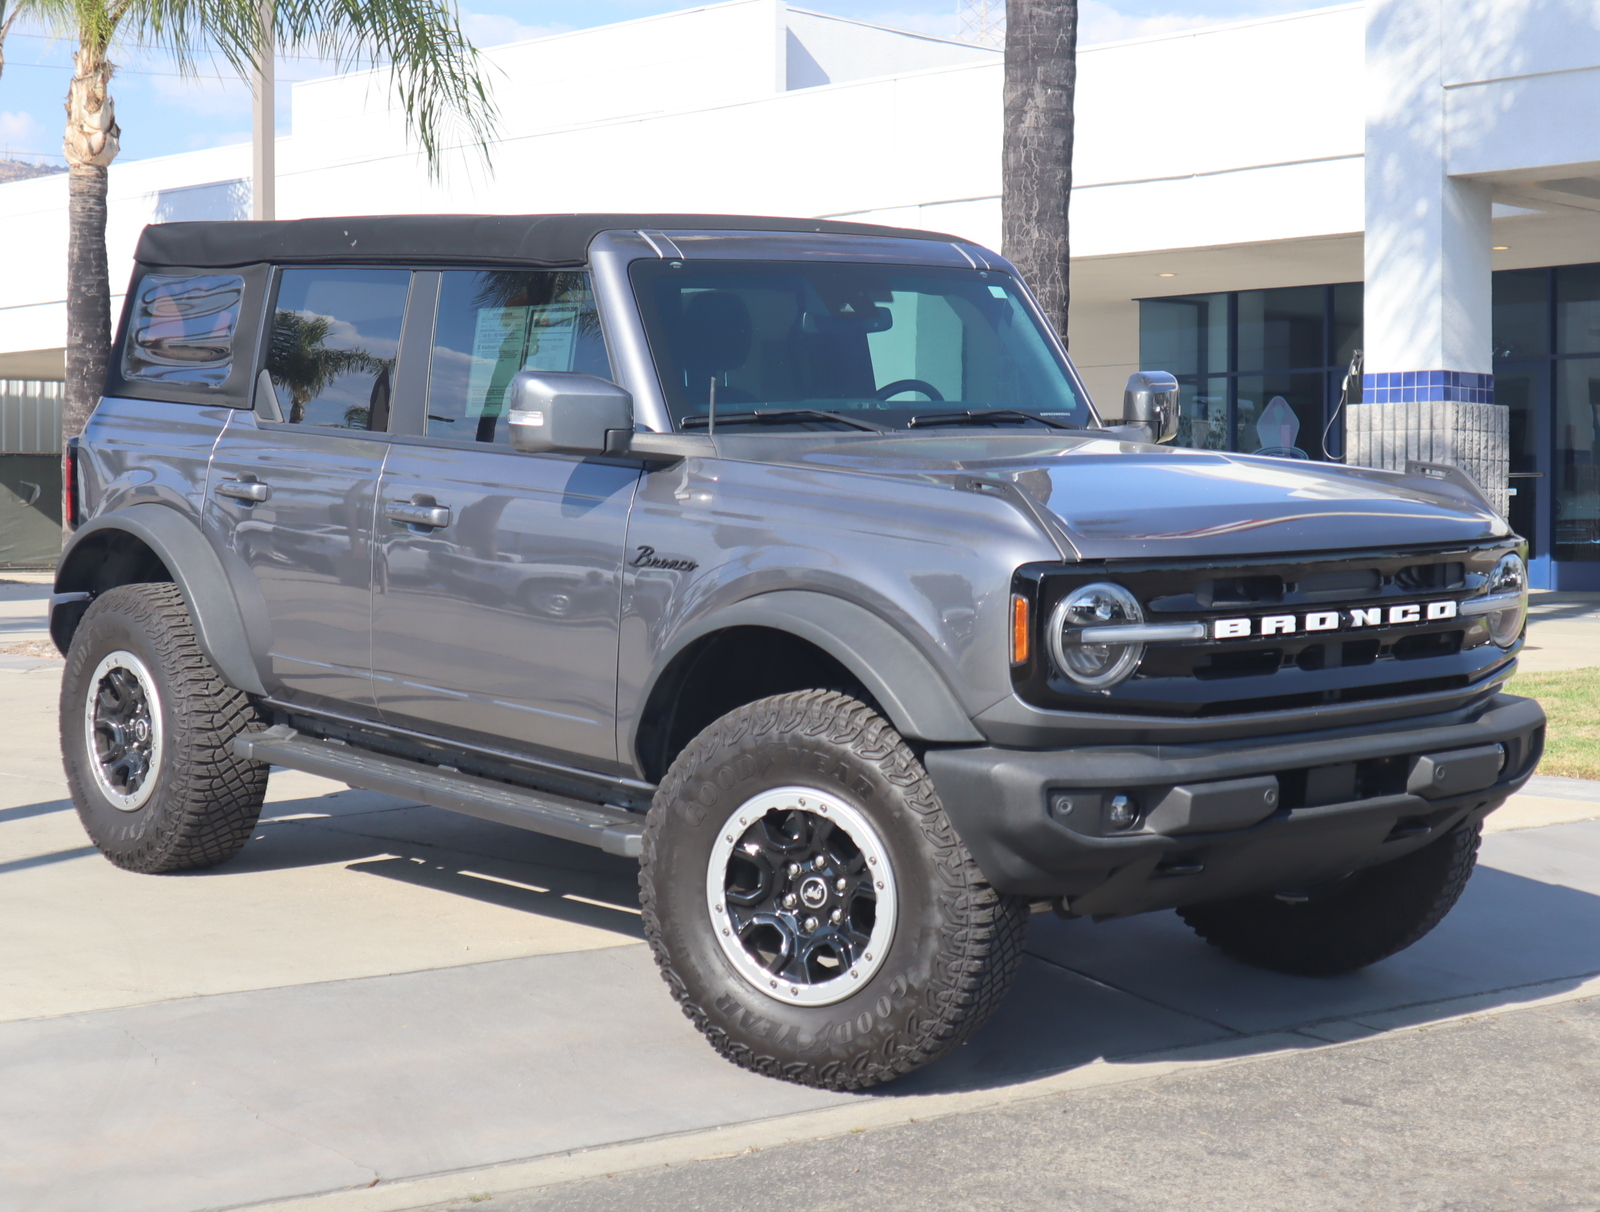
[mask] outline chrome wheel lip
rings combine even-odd
[[[84,703],[83,720],[87,760],[98,791],[114,807],[123,812],[135,812],[142,808],[152,796],[164,751],[164,731],[162,721],[162,704],[156,682],[147,665],[136,655],[125,650],[116,650],[106,655],[96,667],[89,681]],[[131,793],[122,792],[111,780],[99,744],[98,727],[101,723],[100,698],[102,684],[109,675],[119,669],[131,674],[143,698],[149,727],[146,773]]]
[[[863,813],[836,796],[812,787],[786,786],[765,791],[744,802],[727,817],[720,828],[708,862],[706,882],[707,910],[712,931],[723,953],[738,974],[752,989],[783,1003],[800,1006],[824,1006],[843,1001],[867,986],[886,961],[894,936],[897,917],[897,887],[885,843]],[[876,904],[873,928],[858,962],[838,976],[818,983],[798,983],[775,976],[754,958],[730,928],[725,893],[728,866],[738,842],[753,824],[774,809],[808,812],[827,819],[848,835],[874,873]]]

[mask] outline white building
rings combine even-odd
[[[1368,399],[1420,404],[1384,421],[1410,428],[1411,454],[1438,457],[1417,426],[1455,427],[1491,399],[1510,408],[1512,520],[1533,543],[1537,584],[1600,589],[1600,123],[1600,6],[1589,0],[1373,0],[1080,50],[1071,350],[1101,410],[1116,413],[1125,376],[1140,366],[1172,369],[1185,383],[1184,442],[1238,449],[1287,445],[1316,458],[1352,351],[1364,348]],[[492,49],[503,122],[491,177],[464,155],[439,185],[430,183],[376,72],[294,85],[292,131],[277,144],[279,217],[398,212],[692,211],[846,217],[944,230],[998,247],[1002,66],[998,52],[789,8],[779,0],[731,2]],[[0,379],[60,379],[64,336],[65,179],[54,176],[0,186]],[[249,209],[247,145],[115,165],[111,171],[110,247],[113,283],[124,276],[139,227],[155,220],[244,217]],[[1342,454],[1341,424],[1334,424],[1327,446]]]

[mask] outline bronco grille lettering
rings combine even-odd
[[[1424,621],[1435,622],[1456,618],[1459,612],[1457,601],[1449,600],[1424,603],[1407,603],[1386,607],[1357,608],[1344,611],[1328,610],[1311,612],[1301,615],[1285,614],[1212,620],[1211,637],[1216,640],[1285,636],[1298,634],[1414,624]]]

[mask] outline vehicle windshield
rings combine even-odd
[[[978,426],[1012,431],[1086,427],[1096,422],[1061,359],[1022,302],[1016,281],[1001,273],[922,266],[748,261],[636,261],[630,272],[675,428],[705,429],[714,407],[716,431],[812,430],[821,431],[921,430],[948,433],[947,426]]]

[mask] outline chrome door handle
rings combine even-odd
[[[394,521],[431,528],[442,528],[448,526],[451,520],[451,512],[448,507],[401,501],[395,501],[387,504],[385,508],[386,517]]]
[[[215,494],[250,503],[265,502],[270,496],[270,486],[265,483],[254,481],[224,480],[217,484],[213,490]]]

